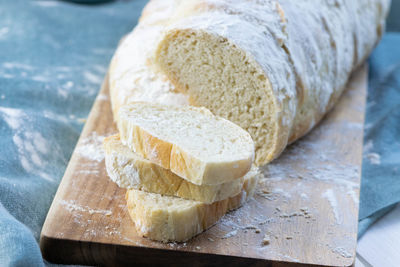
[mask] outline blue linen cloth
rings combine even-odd
[[[368,93],[364,134],[364,146],[362,172],[362,178],[360,199],[359,224],[359,236],[361,236],[372,223],[389,211],[396,203],[400,201],[400,33],[386,33],[381,42],[374,51],[369,60],[370,65]]]
[[[83,5],[59,1],[2,1],[0,11],[0,266],[44,266],[44,262],[37,244],[42,224],[83,126],[82,118],[86,118],[106,72],[108,64],[120,38],[133,27],[146,1],[117,1],[96,5]],[[367,148],[364,159],[360,209],[360,233],[395,203],[400,201],[399,169],[399,126],[400,111],[396,107],[400,101],[400,34],[387,34],[372,56],[370,62],[370,80],[365,139]]]
[[[117,1],[96,5],[85,5],[59,1],[12,0],[14,1],[0,1],[0,266],[44,266],[38,244],[38,240],[43,222],[83,126],[82,118],[86,118],[99,89],[111,58],[121,37],[134,27],[143,7],[147,1]]]

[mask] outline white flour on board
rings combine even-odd
[[[333,252],[340,255],[341,256],[345,258],[351,258],[353,255],[346,250],[345,248],[341,247],[335,247],[337,248],[333,248],[332,251]]]
[[[105,101],[109,100],[109,98],[107,94],[100,94],[96,97],[96,101]]]
[[[234,230],[230,232],[229,232],[222,237],[222,239],[224,239],[232,237],[237,235],[238,231],[239,230]]]
[[[267,253],[276,254],[279,258],[294,261],[299,261],[295,256],[302,257],[278,249],[275,245],[284,241],[288,244],[295,244],[296,240],[305,241],[300,238],[303,233],[290,227],[296,224],[285,222],[295,221],[303,225],[307,222],[318,219],[321,215],[315,202],[326,199],[331,207],[336,223],[342,219],[339,212],[338,200],[335,196],[344,191],[344,196],[356,203],[358,199],[357,195],[359,172],[358,165],[351,162],[337,158],[340,153],[331,138],[322,139],[317,136],[322,134],[327,136],[337,134],[337,128],[352,131],[362,130],[360,123],[341,122],[334,125],[321,125],[307,136],[293,145],[289,146],[280,158],[263,168],[265,174],[257,189],[257,194],[254,199],[245,204],[240,208],[227,214],[217,223],[217,227],[213,227],[206,233],[208,242],[214,242],[219,239],[227,239],[225,243],[240,244],[243,240],[243,234],[254,235],[257,241],[253,244],[247,243],[251,249],[255,248],[256,254],[263,255]],[[96,165],[104,159],[102,146],[103,136],[93,132],[91,135],[81,141],[77,149],[79,155],[90,160]],[[61,204],[71,212],[76,211],[77,215],[90,211],[89,207],[66,201]],[[345,248],[345,241],[339,238],[337,247],[329,250],[344,257],[349,255]],[[123,237],[118,227],[114,229],[105,229],[104,235],[116,235],[128,242],[137,242]],[[90,228],[86,234],[93,236],[103,234],[102,229]],[[263,246],[262,240],[267,233],[272,239],[270,246]],[[321,184],[325,187],[315,195],[313,187],[316,184]],[[168,246],[175,248],[184,248],[187,244],[169,243]],[[92,214],[103,214],[110,211],[92,209]],[[86,74],[88,80],[95,82],[96,77]],[[100,95],[96,99],[100,101],[107,100],[106,96]],[[288,225],[289,229],[280,229],[278,225]],[[155,247],[165,245],[156,243]],[[272,242],[277,238],[279,242]],[[202,247],[196,246],[199,251]],[[137,241],[142,245],[142,241]],[[342,133],[346,134],[346,130]],[[86,172],[82,169],[82,173]]]
[[[349,205],[358,205],[358,197],[360,169],[358,164],[343,158],[337,158],[341,154],[353,153],[350,146],[348,152],[338,151],[338,146],[329,135],[337,135],[338,131],[353,137],[355,131],[362,131],[362,124],[343,121],[341,122],[327,125],[323,124],[319,126],[303,139],[288,147],[280,157],[268,165],[261,168],[264,175],[257,188],[255,198],[238,209],[225,215],[218,224],[218,228],[209,229],[208,235],[212,240],[225,239],[233,246],[240,243],[244,235],[252,236],[255,243],[242,244],[242,249],[249,248],[258,255],[270,254],[285,260],[296,262],[300,256],[286,252],[276,245],[283,243],[294,244],[304,241],[300,229],[282,229],[279,225],[315,225],[321,216],[325,216],[318,207],[318,201],[327,201],[331,209],[333,220],[327,221],[327,230],[332,234],[342,231],[342,229],[333,230],[342,223],[348,223],[340,210],[342,201],[348,201]],[[335,240],[335,246],[331,246],[332,240],[320,240],[328,246],[330,251],[345,258],[352,256],[344,247],[352,247],[352,241],[346,236]],[[267,233],[271,238],[268,246],[263,245],[263,238]],[[318,185],[322,186],[320,190],[316,190]],[[342,196],[339,203],[338,195]]]
[[[89,213],[90,215],[95,214],[101,214],[106,216],[110,216],[112,213],[112,211],[111,210],[93,209],[87,206],[76,204],[74,200],[64,201],[66,200],[61,200],[60,203],[64,208],[70,212],[79,211],[77,212]]]
[[[102,144],[105,137],[106,136],[101,136],[96,133],[97,132],[92,132],[89,136],[80,141],[76,151],[79,155],[87,159],[94,161],[100,162],[104,160],[103,144]]]
[[[336,223],[340,223],[340,219],[338,207],[338,203],[335,195],[332,189],[327,189],[322,195],[322,197],[327,199],[332,209]]]

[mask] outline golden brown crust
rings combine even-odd
[[[168,208],[152,207],[146,207],[144,202],[148,202],[147,198],[152,197],[146,193],[132,189],[127,191],[126,196],[127,206],[130,217],[135,224],[135,228],[138,234],[153,240],[164,242],[184,242],[199,234],[213,225],[224,215],[229,211],[240,207],[243,193],[231,198],[210,204],[206,204],[199,202],[193,202],[192,204],[186,205],[181,210],[168,210]]]
[[[209,186],[207,185],[202,186],[196,185],[185,180],[168,170],[141,157],[133,152],[121,143],[118,135],[114,135],[109,137],[105,138],[104,142],[106,166],[107,172],[111,179],[121,187],[126,188],[132,188],[152,193],[157,193],[163,195],[180,197],[185,199],[194,200],[206,203],[211,203],[225,199],[237,195],[241,190],[243,183],[243,179],[236,179],[235,181],[222,184]]]
[[[249,200],[252,196],[260,174],[255,168],[251,174],[245,181],[242,192],[236,196],[210,204],[205,204],[200,202],[178,199],[180,198],[163,197],[157,194],[147,193],[132,189],[127,191],[126,196],[128,211],[138,233],[139,234],[150,239],[165,242],[173,241],[180,242],[184,242],[207,229],[216,223],[225,213],[238,208],[245,202]]]
[[[253,155],[244,155],[240,159],[215,162],[210,162],[202,160],[191,154],[184,151],[179,144],[173,144],[156,137],[142,128],[133,121],[129,119],[130,110],[133,109],[139,110],[141,106],[153,106],[168,109],[179,109],[180,113],[189,110],[209,116],[209,120],[218,120],[211,112],[204,108],[188,107],[169,107],[161,105],[141,102],[135,102],[120,109],[119,116],[117,123],[121,138],[123,144],[129,147],[135,152],[144,158],[169,170],[188,181],[198,185],[217,185],[239,179],[245,175],[250,170],[253,159]],[[241,131],[246,137],[243,143],[253,146],[251,138],[245,131],[234,125],[237,129]],[[234,124],[229,121],[219,118],[219,120],[229,125]]]
[[[344,76],[348,75],[352,69],[364,61],[373,47],[383,33],[384,21],[390,1],[386,0],[361,1],[346,1],[338,3],[323,2],[320,9],[315,9],[310,1],[272,1],[281,20],[283,35],[275,39],[291,58],[290,67],[294,68],[296,58],[292,56],[299,51],[305,51],[297,60],[301,69],[296,70],[297,79],[295,88],[297,105],[295,119],[287,126],[278,118],[274,126],[278,129],[274,131],[272,145],[261,147],[266,142],[258,142],[256,164],[261,165],[267,163],[277,157],[288,144],[303,136],[315,126],[325,113],[329,111],[338,100],[344,87],[337,83],[338,79],[345,82]],[[219,11],[234,16],[242,11],[234,6],[241,1],[209,1],[205,0],[193,1],[180,1],[152,0],[146,7],[141,18],[139,28],[148,25],[157,25],[161,28],[179,22],[182,18],[193,17],[206,13],[215,13]],[[327,104],[323,103],[323,107],[317,107],[320,101],[318,96],[324,89],[319,83],[333,84],[332,88],[333,92]],[[301,39],[307,45],[295,45],[291,47],[284,40],[285,33],[292,40],[297,38],[288,29],[291,22],[295,33],[299,31]],[[170,80],[174,85],[170,90],[178,92],[187,92],[174,76],[168,75]],[[190,93],[188,97],[191,105],[200,105]],[[262,21],[262,17],[246,11],[248,16]],[[120,105],[119,100],[114,100],[113,104],[114,112]],[[161,9],[169,8],[165,17],[161,16]],[[293,16],[300,10],[304,10],[304,16]],[[348,57],[352,62],[349,70],[346,66]],[[310,29],[297,27],[297,25],[310,25]],[[277,107],[277,113],[284,111],[288,107],[282,106],[280,111]],[[259,1],[249,1],[248,6],[253,3],[263,3]],[[140,36],[131,42],[140,42]],[[282,29],[275,28],[271,32],[277,32]],[[348,42],[349,35],[353,43]],[[333,60],[327,65],[329,58]],[[217,18],[211,14],[211,19]],[[154,44],[160,40],[154,39]],[[297,23],[306,21],[311,23]],[[330,80],[325,78],[333,76]],[[291,8],[292,6],[301,8]],[[266,29],[269,25],[264,25]],[[311,35],[306,36],[311,31]],[[115,86],[111,82],[111,87]],[[143,89],[143,94],[147,93]]]

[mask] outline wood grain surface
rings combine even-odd
[[[263,168],[264,178],[260,181],[255,198],[241,208],[228,214],[216,225],[186,243],[174,243],[164,244],[139,237],[127,212],[124,196],[125,190],[117,187],[107,176],[104,165],[104,156],[102,150],[102,139],[116,132],[111,113],[107,78],[95,102],[50,209],[42,230],[40,244],[44,258],[53,263],[104,265],[118,266],[123,265],[159,265],[170,264],[186,266],[209,266],[227,264],[231,266],[243,265],[282,266],[307,264],[337,266],[349,266],[353,264],[356,245],[359,191],[362,151],[362,145],[367,73],[367,68],[363,67],[355,73],[339,103],[324,119],[320,124],[305,137],[288,147],[278,159]]]

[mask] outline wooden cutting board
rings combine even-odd
[[[110,108],[109,91],[106,79],[95,102],[50,209],[41,233],[40,245],[44,258],[50,262],[69,264],[111,265],[148,264],[159,265],[170,264],[186,266],[215,265],[227,264],[231,266],[244,264],[273,266],[307,264],[338,266],[349,266],[353,264],[356,246],[359,191],[362,154],[363,127],[367,80],[367,68],[363,67],[354,74],[338,104],[312,132],[286,149],[279,159],[262,168],[265,177],[260,181],[255,198],[240,209],[230,213],[214,226],[188,242],[163,244],[138,236],[125,206],[125,190],[119,188],[107,177],[102,149],[102,139],[116,132]]]

